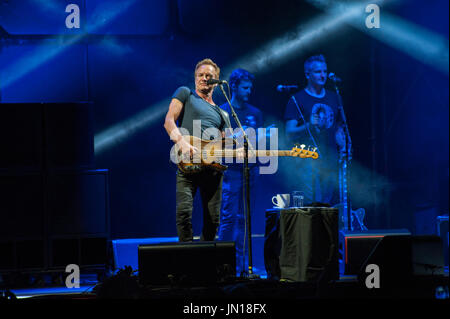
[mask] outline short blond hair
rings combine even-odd
[[[194,74],[196,74],[198,68],[203,65],[210,65],[214,67],[216,71],[217,78],[219,78],[220,74],[220,69],[216,63],[210,59],[209,58],[205,58],[197,63]]]
[[[310,73],[312,69],[312,64],[316,62],[318,62],[326,64],[326,62],[325,57],[321,54],[317,55],[315,55],[308,58],[304,63],[304,70],[305,74]]]

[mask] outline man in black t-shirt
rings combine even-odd
[[[317,148],[319,159],[312,161],[300,161],[296,168],[301,174],[299,180],[295,182],[299,190],[304,191],[306,203],[318,202],[332,205],[336,204],[338,185],[338,171],[339,152],[343,151],[344,145],[342,139],[342,119],[338,110],[339,104],[337,94],[324,88],[327,78],[327,65],[325,59],[322,55],[309,57],[304,64],[304,70],[308,83],[305,88],[290,98],[285,111],[286,129],[286,137],[289,142],[310,145]]]
[[[211,85],[207,83],[209,79],[218,79],[220,74],[220,68],[210,59],[204,59],[198,63],[195,69],[195,92],[186,87],[181,87],[177,89],[172,98],[165,120],[164,126],[172,141],[177,144],[183,155],[191,156],[201,151],[183,139],[183,135],[191,135],[208,140],[225,137],[225,129],[230,127],[228,114],[217,106],[213,101],[212,96],[215,85]],[[190,175],[178,170],[176,178],[176,224],[179,241],[193,241],[192,214],[194,197],[198,189],[201,195],[203,210],[203,227],[201,239],[207,241],[214,241],[218,229],[222,194],[222,186],[223,174],[217,171],[207,170]],[[205,136],[206,132],[211,132],[210,136]]]
[[[244,204],[246,200],[244,192],[244,187],[243,164],[233,163],[228,164],[228,170],[224,173],[222,204],[219,231],[218,235],[220,240],[235,241],[236,247],[236,265],[237,273],[240,274],[248,267],[244,262],[248,247],[248,242],[246,245],[245,219]],[[231,89],[232,97],[230,101],[248,137],[253,149],[257,150],[257,134],[257,130],[263,126],[263,119],[261,111],[254,106],[248,103],[253,86],[254,75],[243,69],[235,69],[230,76],[229,83]],[[231,111],[227,102],[220,107],[230,114],[231,118],[230,120],[236,140],[244,142],[237,124],[231,115]],[[256,160],[258,160],[254,157],[249,159],[250,177],[250,189],[252,190],[258,174]]]

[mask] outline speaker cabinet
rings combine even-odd
[[[107,241],[110,233],[109,224],[108,170],[91,170],[87,171],[70,171],[54,173],[14,173],[6,173],[0,174],[0,270],[14,270],[64,267],[71,263],[75,263],[79,265],[89,265],[106,264]]]
[[[93,107],[92,103],[46,103],[44,109],[44,128],[45,138],[43,144],[43,148],[45,152],[45,164],[47,168],[51,170],[58,169],[90,169],[94,168],[94,122]]]
[[[408,230],[404,229],[392,230],[371,230],[363,232],[356,232],[341,230],[339,237],[339,248],[342,259],[340,265],[340,273],[346,275],[357,275],[363,265],[374,249],[385,236],[410,236],[411,234]]]
[[[49,174],[47,183],[48,187],[48,203],[47,207],[48,211],[49,227],[48,231],[50,236],[65,236],[72,235],[76,236],[85,235],[101,235],[103,236],[109,232],[108,178],[108,170],[89,170],[80,172],[72,171],[55,174]]]
[[[29,170],[40,170],[43,166],[43,116],[43,104],[35,103],[26,104],[18,103],[2,103],[0,106],[0,144],[2,148],[2,156],[0,156],[0,170],[20,169]]]
[[[138,249],[139,277],[140,283],[146,285],[166,285],[170,284],[183,285],[207,285],[235,278],[236,274],[235,242],[191,242],[189,243],[173,243],[150,245],[140,245]]]
[[[5,239],[29,237],[44,237],[44,178],[42,174],[33,174],[0,174],[0,239]]]
[[[94,165],[94,128],[93,107],[92,103],[2,103],[0,109],[0,144],[3,152],[0,158],[0,171],[32,171],[66,169],[92,169]]]
[[[82,267],[95,267],[99,266],[101,267],[106,265],[108,261],[108,256],[107,252],[108,248],[108,239],[105,237],[70,237],[68,238],[55,238],[51,239],[51,249],[50,268],[64,268],[70,264],[76,264]]]
[[[106,263],[107,245],[109,238],[109,217],[108,170],[92,169],[94,165],[94,131],[93,104],[89,102],[80,103],[2,103],[0,109],[0,142],[3,152],[0,158],[0,270],[46,269],[50,267],[64,267],[68,264],[93,265]]]

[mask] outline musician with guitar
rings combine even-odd
[[[308,141],[318,148],[319,161],[297,162],[298,177],[296,181],[296,188],[305,192],[305,203],[322,203],[334,206],[338,200],[338,170],[339,152],[343,152],[345,147],[342,138],[342,119],[338,110],[339,104],[337,94],[324,88],[328,75],[326,60],[322,55],[309,57],[304,64],[304,70],[308,85],[290,98],[285,111],[286,129],[287,139],[293,142],[299,141]]]
[[[195,143],[190,143],[184,136],[183,131],[196,138],[201,139],[205,131],[211,128],[215,128],[217,133],[223,136],[210,136],[214,139],[224,137],[225,128],[230,127],[229,115],[215,104],[212,97],[215,84],[208,84],[209,79],[219,79],[220,69],[211,59],[205,59],[197,63],[194,74],[195,84],[195,91],[184,86],[177,89],[172,98],[165,120],[164,126],[170,138],[176,145],[183,157],[192,158],[202,151]],[[176,224],[179,241],[184,242],[193,240],[192,214],[194,197],[197,191],[200,191],[203,210],[203,227],[201,239],[207,241],[214,241],[218,227],[221,206],[223,173],[216,170],[204,170],[195,174],[188,174],[178,169],[176,179]]]
[[[230,138],[225,138],[225,134],[233,131],[231,127],[229,114],[215,104],[212,98],[215,85],[212,80],[219,78],[220,68],[210,59],[205,59],[197,63],[194,74],[195,82],[195,91],[183,86],[177,89],[173,95],[165,120],[164,127],[170,138],[175,144],[171,152],[171,158],[178,166],[176,181],[176,224],[179,241],[193,241],[192,214],[194,196],[199,189],[203,208],[203,227],[201,239],[207,241],[214,240],[219,224],[222,195],[223,172],[228,168],[223,164],[223,158],[243,159],[245,152],[243,146],[235,147],[230,149],[228,141],[234,141]],[[288,156],[304,159],[308,158],[317,159],[318,155],[316,151],[303,147],[294,147],[290,150],[249,150],[249,162],[252,157],[269,157]]]

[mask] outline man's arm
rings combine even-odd
[[[290,138],[294,138],[309,128],[313,123],[310,123],[308,122],[302,125],[298,125],[299,123],[297,120],[293,119],[286,121],[285,129],[286,135]]]
[[[183,154],[189,153],[192,155],[196,153],[198,149],[189,144],[183,137],[179,129],[176,124],[179,117],[183,108],[182,102],[174,98],[169,105],[169,109],[167,113],[165,118],[164,127],[170,138],[173,142],[179,146]]]
[[[335,133],[335,140],[338,147],[339,154],[341,158],[346,155],[345,133],[343,126],[344,125],[339,125]],[[350,151],[348,155],[350,157],[347,159],[351,160],[352,158],[352,145],[353,144],[349,143],[348,148]]]

